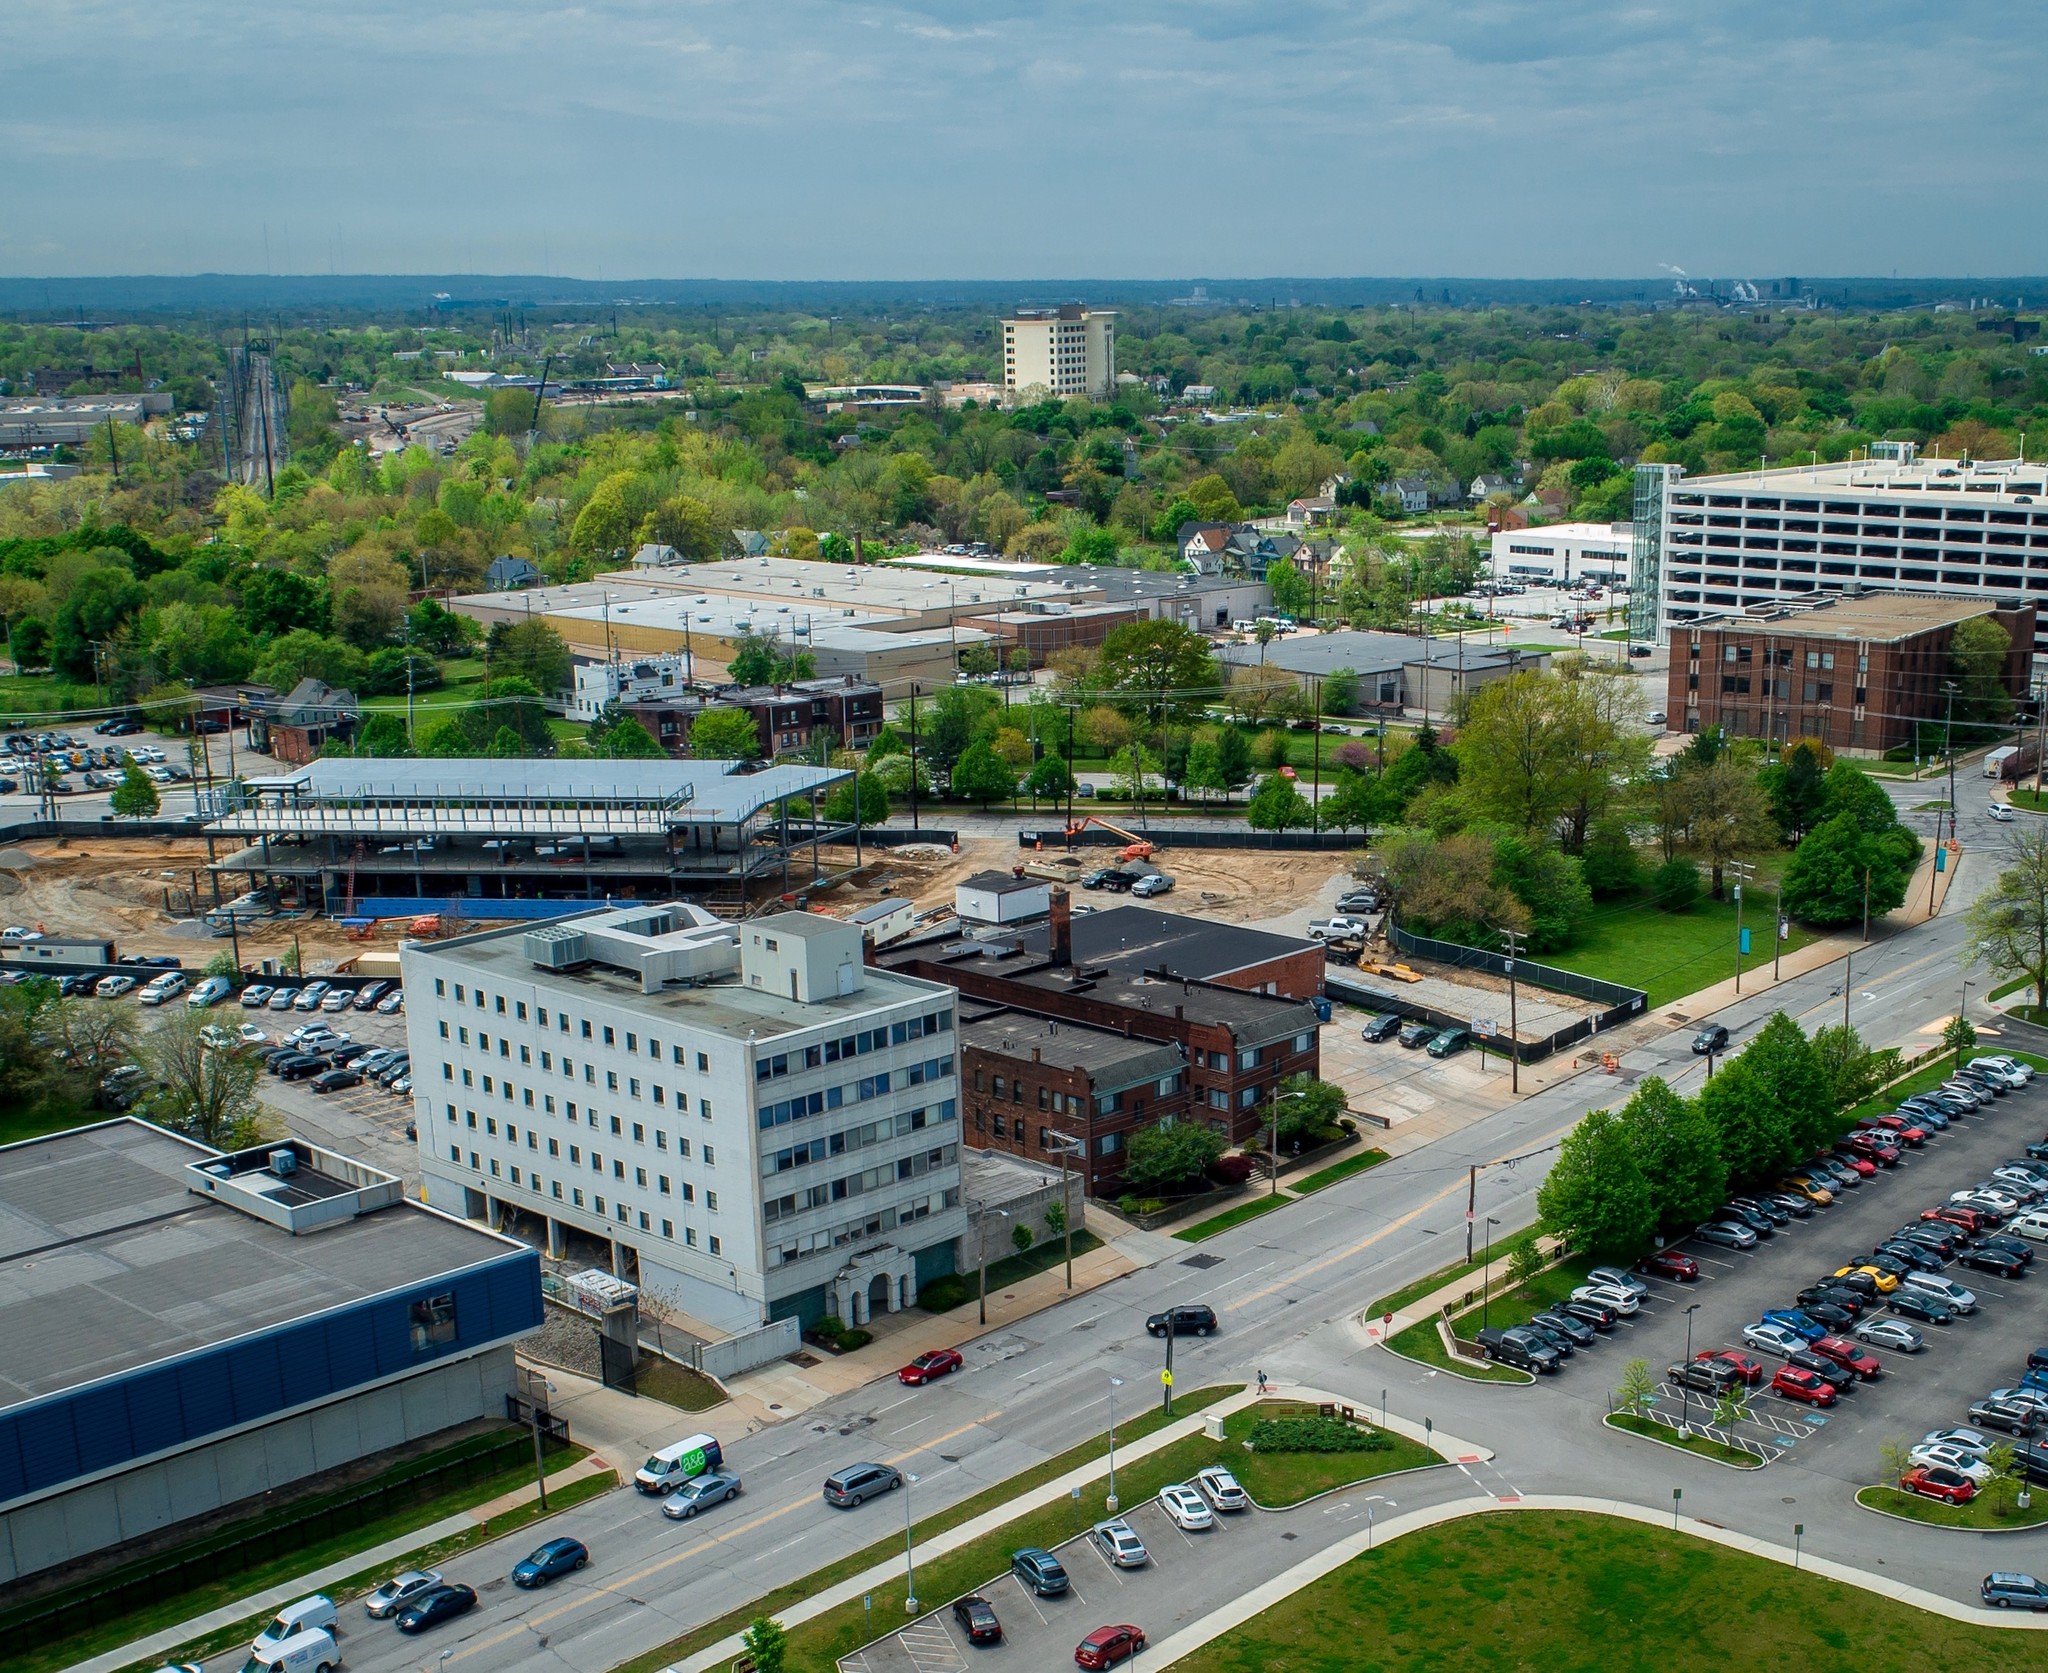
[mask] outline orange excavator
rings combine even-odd
[[[1149,860],[1155,856],[1155,846],[1148,840],[1097,816],[1090,815],[1067,824],[1065,835],[1070,840],[1080,834],[1090,825],[1096,825],[1125,840],[1127,846],[1121,850],[1118,857],[1120,861]]]

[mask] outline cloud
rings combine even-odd
[[[729,277],[1175,276],[1204,272],[1638,275],[1671,258],[1704,273],[2037,272],[2048,266],[2028,203],[2048,118],[2037,95],[2048,50],[1990,0],[1955,0],[1936,27],[1904,0],[1687,7],[1658,0],[1469,0],[1117,0],[582,0],[359,0],[349,8],[251,8],[226,1],[55,0],[10,20],[8,98],[0,148],[28,163],[0,183],[0,272],[261,269],[263,227],[298,226],[290,251],[378,271],[479,270]]]

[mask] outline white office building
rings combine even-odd
[[[1114,312],[1069,304],[1056,308],[1022,309],[1001,321],[1004,359],[1003,388],[1012,397],[1041,390],[1053,397],[1087,396],[1106,400],[1116,385]]]
[[[836,1316],[851,1325],[915,1304],[920,1284],[951,1271],[963,1227],[953,988],[865,965],[859,927],[806,913],[783,913],[732,925],[685,903],[597,911],[537,928],[511,928],[402,950],[420,1153],[429,1203],[541,1243],[562,1259],[572,1238],[598,1242],[612,1269],[694,1317],[734,1333],[775,1318]]]
[[[640,655],[627,660],[577,663],[573,670],[573,684],[565,703],[567,718],[584,723],[595,721],[607,704],[653,703],[687,689],[690,683],[687,659],[679,653]]]
[[[1587,579],[1604,584],[1627,580],[1631,558],[1630,525],[1576,522],[1495,532],[1491,538],[1491,573],[1494,579],[1530,586],[1564,586]]]
[[[1666,637],[1676,623],[1778,601],[1781,596],[1877,587],[1885,590],[2036,599],[2048,590],[2048,468],[2039,462],[1922,459],[1912,443],[1878,443],[1870,459],[1693,478],[1671,463],[1636,467],[1630,628],[1635,638]],[[2036,655],[2048,653],[2048,639],[2036,637]]]

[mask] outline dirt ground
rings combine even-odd
[[[1344,858],[1339,855],[1285,855],[1161,845],[1154,861],[1176,879],[1176,891],[1162,903],[1169,909],[1207,915],[1226,922],[1253,922],[1308,905]],[[854,880],[822,893],[818,901],[837,910],[894,895],[911,900],[919,909],[952,904],[954,885],[981,871],[1011,869],[1026,858],[1013,837],[963,840],[956,855],[937,845],[881,850]],[[1116,851],[1111,848],[1078,850],[1096,864],[1112,863]]]

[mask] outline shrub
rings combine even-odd
[[[1654,873],[1651,886],[1653,899],[1660,910],[1676,913],[1690,910],[1700,897],[1701,885],[1699,869],[1693,861],[1675,857],[1663,865]]]
[[[1208,1169],[1209,1176],[1220,1184],[1231,1185],[1241,1185],[1248,1181],[1255,1171],[1255,1163],[1246,1155],[1227,1155],[1217,1159]]]
[[[841,1352],[851,1352],[867,1345],[872,1339],[871,1333],[863,1328],[843,1332],[838,1336],[837,1345]]]
[[[966,1279],[958,1275],[949,1274],[920,1285],[918,1305],[924,1310],[935,1314],[949,1311],[965,1303],[970,1297],[969,1287]]]
[[[1355,1426],[1335,1418],[1318,1417],[1268,1418],[1255,1421],[1248,1439],[1253,1452],[1284,1453],[1330,1453],[1390,1450],[1393,1442],[1378,1430]]]

